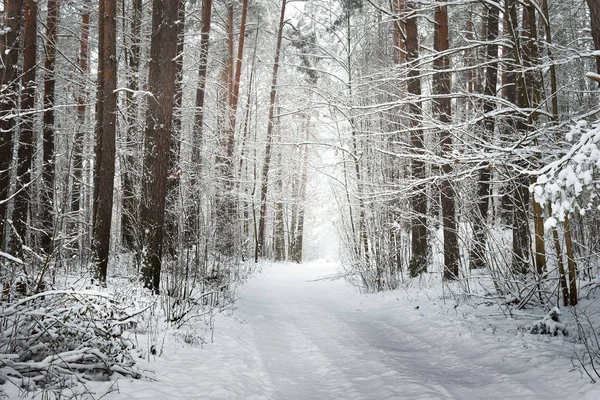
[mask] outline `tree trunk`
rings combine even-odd
[[[291,259],[293,262],[300,263],[302,262],[304,228],[305,205],[308,175],[308,145],[303,145],[301,151],[301,164],[302,162],[297,202],[298,202],[297,220],[295,229],[293,232],[293,247],[291,253]],[[311,132],[311,116],[307,113],[306,118],[305,138],[308,142]]]
[[[494,43],[498,37],[499,29],[499,9],[496,7],[491,7],[488,14],[486,40],[487,40],[486,59],[488,63],[486,70],[484,94],[483,111],[486,116],[481,127],[488,140],[492,137],[495,127],[495,121],[493,117],[489,115],[495,108],[495,104],[493,99],[496,95],[496,91],[498,71],[497,63],[498,55],[498,45]],[[478,189],[478,205],[477,210],[474,215],[473,230],[473,246],[470,253],[470,269],[486,268],[486,233],[491,187],[490,183],[492,170],[490,164],[484,162],[480,166]]]
[[[0,75],[0,86],[6,94],[0,102],[0,249],[4,248],[6,227],[5,222],[8,218],[6,206],[10,188],[10,170],[13,151],[13,142],[15,119],[6,116],[17,112],[18,107],[19,91],[19,84],[17,66],[19,58],[20,36],[23,4],[23,0],[4,0],[4,19],[2,28],[0,32],[0,59],[3,69]]]
[[[285,20],[284,18],[287,0],[282,0],[276,47],[273,68],[270,96],[267,133],[264,162],[263,163],[261,184],[260,203],[259,224],[257,245],[259,257],[264,255],[267,204],[268,182],[268,177],[271,159],[271,149],[273,137],[274,119],[274,113],[276,104],[277,92],[278,73],[282,39]],[[258,257],[256,257],[255,262],[258,262]]]
[[[87,75],[89,68],[89,44],[90,14],[91,0],[84,0],[84,6],[82,10],[81,21],[81,28],[80,47],[78,57],[78,65],[82,75],[76,96],[77,104],[77,129],[74,140],[73,146],[73,177],[71,211],[79,211],[83,184],[83,147],[85,118],[89,93],[87,86]]]
[[[57,29],[60,6],[60,0],[49,0],[46,30],[45,58],[44,97],[43,134],[43,159],[44,163],[43,174],[44,201],[42,203],[42,248],[46,254],[51,254],[53,250],[53,238],[54,220],[52,211],[54,203],[54,180],[55,176],[54,169],[54,127],[55,119],[54,110],[56,77],[55,70],[57,38]]]
[[[570,294],[569,302],[572,307],[578,304],[578,294],[576,281],[577,275],[575,259],[573,245],[571,237],[571,230],[569,216],[565,214],[564,227],[565,241],[567,257],[567,261],[569,274],[569,296]]]
[[[237,233],[234,227],[235,223],[236,206],[233,196],[234,181],[233,164],[233,157],[235,142],[234,132],[235,128],[231,126],[233,113],[236,112],[232,109],[234,66],[234,15],[233,4],[228,4],[227,9],[227,23],[226,27],[227,37],[227,56],[221,66],[220,84],[218,88],[218,117],[217,122],[220,147],[217,154],[216,160],[218,175],[218,179],[220,186],[216,194],[215,218],[216,238],[216,248],[219,255],[229,258],[235,254]]]
[[[191,163],[193,169],[190,173],[190,186],[191,190],[190,203],[190,209],[186,213],[188,218],[184,232],[186,242],[192,243],[196,243],[197,248],[200,248],[199,235],[200,225],[202,210],[199,189],[199,185],[202,168],[202,156],[204,121],[204,108],[205,102],[207,70],[210,30],[211,26],[212,4],[213,0],[202,0],[201,26],[200,39],[200,48],[197,86],[195,102]]]
[[[22,256],[23,245],[28,245],[26,238],[28,230],[28,211],[31,205],[31,196],[33,192],[30,187],[31,181],[31,171],[35,145],[33,125],[33,112],[35,108],[36,90],[37,36],[37,0],[26,0],[24,6],[24,29],[23,64],[21,102],[21,112],[20,143],[18,148],[17,169],[17,180],[15,200],[12,220],[16,237],[12,246],[17,256]]]
[[[140,58],[141,50],[143,4],[141,0],[132,0],[131,35],[131,45],[128,58],[129,68],[129,75],[127,84],[130,91],[126,94],[128,124],[126,136],[126,149],[122,158],[122,211],[121,218],[122,244],[125,249],[131,250],[135,248],[137,243],[137,234],[136,224],[138,220],[139,202],[135,192],[135,179],[134,166],[136,162],[135,158],[136,156],[132,144],[139,141],[139,137],[137,123],[138,112],[137,101],[133,98],[133,94],[139,89]]]
[[[421,84],[420,71],[417,65],[419,61],[419,51],[416,7],[412,1],[408,6],[410,14],[406,21],[406,38],[408,77],[407,91],[414,98],[408,105],[411,126],[410,141],[412,148],[413,156],[411,160],[411,176],[415,181],[415,188],[410,200],[412,213],[411,222],[411,258],[409,264],[410,275],[414,277],[427,271],[428,254],[427,221],[427,201],[425,184],[421,182],[425,177],[425,163],[419,158],[423,155],[424,145],[421,124],[422,112],[420,104],[416,102],[421,98]]]
[[[98,61],[98,84],[96,110],[97,121],[95,149],[94,196],[93,240],[92,249],[94,262],[96,266],[95,277],[102,283],[106,282],[107,269],[109,254],[113,201],[116,147],[116,91],[117,77],[116,37],[116,1],[100,0],[99,7],[99,38]]]
[[[393,51],[394,59],[394,63],[398,65],[404,63],[406,60],[406,50],[405,35],[406,25],[402,14],[406,12],[406,0],[390,0],[391,4],[391,8],[394,15],[394,26],[393,35],[394,53]]]
[[[525,90],[527,91],[528,107],[534,109],[538,107],[540,103],[540,88],[541,84],[533,67],[540,63],[539,56],[536,11],[535,0],[531,0],[523,7],[523,18],[528,20],[523,22],[523,32],[525,43],[523,47],[524,51],[524,66],[528,69],[525,73]],[[531,205],[533,214],[534,228],[534,257],[536,272],[541,280],[546,274],[546,254],[544,236],[544,226],[542,205],[537,202],[533,196],[531,196]],[[528,123],[531,130],[538,115],[537,111],[529,114]],[[539,166],[539,162],[536,158],[532,158],[531,163],[535,169]],[[530,180],[529,184],[536,183]],[[538,144],[537,140],[533,143]]]
[[[591,29],[594,46],[594,50],[600,50],[600,1],[596,0],[587,0],[588,5],[590,10],[590,15]],[[600,74],[600,55],[598,55],[594,58],[596,59],[597,73]]]
[[[142,180],[140,227],[142,242],[141,254],[142,260],[142,279],[145,287],[150,289],[155,293],[159,293],[164,225],[167,182],[170,147],[176,72],[175,60],[177,48],[177,25],[179,0],[153,0],[152,27],[148,84],[148,89],[153,95],[149,102],[147,111],[144,147],[144,170]]]
[[[553,42],[550,21],[549,9],[547,0],[543,0],[541,5],[545,20],[545,31],[548,56],[550,60],[550,78],[551,101],[552,125],[556,126],[559,120],[558,99],[558,89],[556,69],[553,56],[551,49]],[[568,307],[570,300],[569,287],[567,282],[566,273],[563,260],[563,255],[557,227],[553,226],[552,233],[557,260],[558,265],[559,279],[563,297],[563,305]],[[549,215],[552,215],[552,207],[548,205]],[[567,236],[565,231],[565,237]]]
[[[433,94],[439,97],[434,102],[433,108],[442,126],[440,137],[442,152],[442,157],[450,157],[452,150],[452,138],[450,132],[442,127],[451,123],[452,101],[450,96],[451,90],[451,75],[449,71],[449,55],[443,53],[449,51],[448,14],[446,5],[440,5],[435,8],[434,49],[437,54],[434,60],[433,65],[436,72],[433,77]],[[441,166],[444,175],[440,185],[440,192],[442,211],[444,247],[444,279],[458,279],[459,267],[459,250],[455,209],[455,194],[450,178],[453,169],[448,161]]]

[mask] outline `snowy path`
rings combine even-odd
[[[423,307],[388,295],[363,296],[342,281],[314,280],[334,272],[330,264],[306,266],[273,266],[240,289],[237,315],[245,322],[217,328],[215,344],[204,348],[165,346],[165,355],[149,366],[163,372],[157,375],[161,383],[146,383],[143,390],[134,382],[121,382],[119,398],[190,399],[490,399],[599,398],[597,389],[591,390],[575,371],[571,373],[569,358],[544,342],[547,349],[530,349],[516,337],[501,337],[485,332],[470,332],[459,320],[423,313]],[[562,367],[558,370],[552,368],[553,363]]]

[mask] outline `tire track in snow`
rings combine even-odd
[[[356,309],[364,297],[342,283],[328,281],[306,282],[307,272],[298,267],[298,271],[283,271],[287,266],[273,268],[244,287],[240,308],[248,320],[248,327],[252,329],[264,364],[275,387],[274,399],[465,399],[497,398],[526,399],[544,398],[552,393],[541,393],[527,385],[527,377],[521,378],[522,366],[510,372],[510,367],[498,369],[497,365],[501,360],[491,361],[485,343],[465,343],[474,339],[465,337],[443,338],[440,333],[449,334],[448,325],[432,326],[430,317],[425,324],[413,305],[398,303],[397,308],[367,308],[364,312]]]

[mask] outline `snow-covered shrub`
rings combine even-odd
[[[531,326],[527,329],[529,333],[534,334],[540,334],[556,336],[561,334],[568,337],[568,331],[566,325],[560,321],[560,310],[555,306],[544,318],[538,321]]]
[[[574,143],[567,153],[555,161],[550,163],[535,173],[537,180],[530,188],[534,195],[537,202],[541,204],[551,203],[553,214],[545,223],[546,229],[556,226],[558,221],[563,221],[566,214],[576,211],[582,214],[591,210],[600,210],[600,201],[597,193],[600,186],[598,179],[598,173],[600,169],[600,150],[598,146],[600,141],[600,121],[590,126],[585,121],[581,121],[572,126],[566,137],[567,141]]]
[[[134,366],[135,362],[130,351],[134,346],[123,334],[133,320],[116,301],[107,294],[96,292],[65,290],[56,290],[36,294],[19,300],[7,306],[0,316],[0,384],[8,380],[14,384],[29,389],[56,387],[63,387],[73,381],[73,377],[90,380],[108,379],[114,372],[136,378],[140,377]]]

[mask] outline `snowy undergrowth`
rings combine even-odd
[[[170,341],[195,346],[201,346],[213,340],[215,322],[219,314],[229,312],[234,305],[234,295],[237,285],[253,271],[248,267],[232,282],[213,279],[191,279],[184,285],[186,290],[175,295],[168,289],[157,297],[144,289],[138,280],[129,278],[128,267],[119,265],[105,288],[92,287],[84,280],[68,275],[57,277],[56,288],[32,295],[13,297],[10,302],[3,301],[0,326],[0,397],[16,398],[21,397],[52,399],[67,398],[99,398],[111,391],[118,391],[118,382],[123,379],[153,380],[161,374],[153,371],[153,363],[163,355]],[[165,272],[164,281],[167,286],[173,283]],[[106,381],[99,391],[95,381]]]
[[[563,316],[571,334],[566,337],[529,334],[525,328],[542,319],[548,310],[531,308],[515,310],[511,316],[496,303],[458,295],[465,283],[442,284],[435,271],[392,291],[363,294],[339,277],[344,274],[332,263],[323,261],[302,265],[274,264],[242,286],[235,308],[213,316],[214,339],[194,340],[202,334],[193,329],[203,329],[193,321],[178,330],[163,323],[156,308],[153,322],[145,321],[129,334],[139,349],[149,349],[157,342],[159,350],[156,355],[144,350],[144,358],[136,360],[144,376],[141,380],[122,376],[111,382],[89,382],[86,398],[123,399],[295,399],[316,398],[323,399],[424,398],[458,398],[462,399],[505,398],[517,393],[523,398],[544,398],[551,394],[564,398],[597,398],[598,392],[581,369],[574,368],[573,351],[584,347],[577,341],[571,314],[563,309]]]

